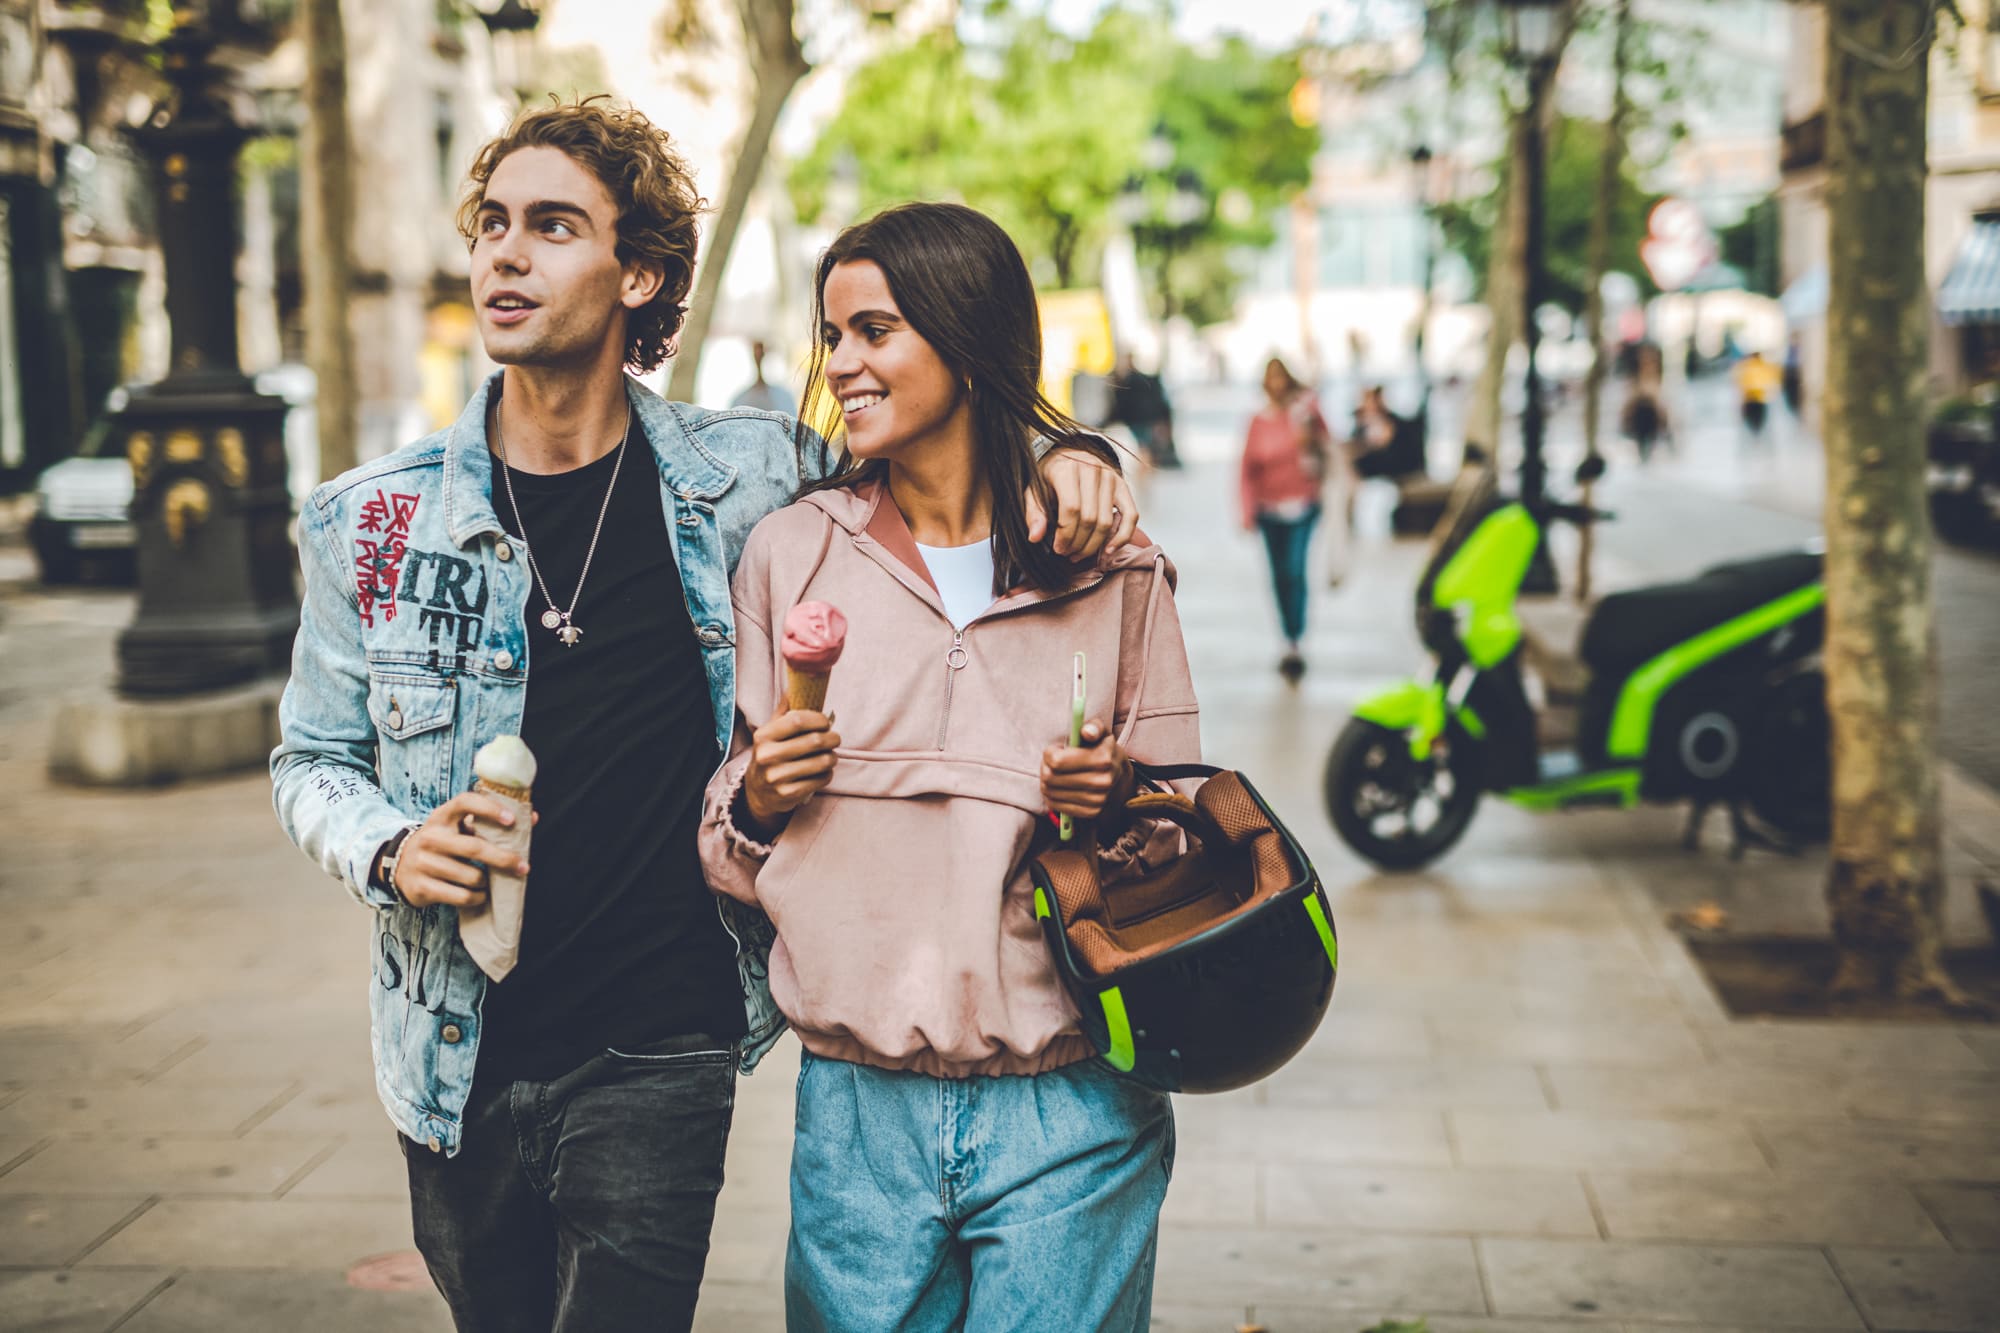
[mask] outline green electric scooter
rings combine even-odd
[[[1524,682],[1517,598],[1535,553],[1552,523],[1604,520],[1612,515],[1570,504],[1503,502],[1496,497],[1491,465],[1472,461],[1456,486],[1417,595],[1418,630],[1437,663],[1429,678],[1395,685],[1364,700],[1337,739],[1325,767],[1324,796],[1334,828],[1357,853],[1386,870],[1414,870],[1445,854],[1462,836],[1487,792],[1535,812],[1585,806],[1690,801],[1687,845],[1694,846],[1707,811],[1719,803],[1730,810],[1734,856],[1753,844],[1787,849],[1826,837],[1830,799],[1829,727],[1821,668],[1825,592],[1821,556],[1804,550],[1716,566],[1689,580],[1607,596],[1584,624],[1579,654],[1589,678],[1579,693],[1535,707]],[[1603,470],[1600,459],[1579,469],[1578,481],[1593,481]]]

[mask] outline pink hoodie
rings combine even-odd
[[[699,843],[710,884],[767,912],[777,929],[770,974],[773,995],[808,1050],[822,1056],[946,1077],[1043,1072],[1090,1056],[1034,918],[1027,860],[1054,835],[1038,785],[1043,747],[1067,737],[1073,653],[1087,653],[1088,717],[1108,722],[1135,758],[1165,764],[1199,760],[1198,717],[1165,554],[1147,542],[1106,554],[1063,593],[1015,590],[956,633],[886,486],[820,492],[765,518],[750,535],[734,579],[739,715],[733,755],[710,783]],[[734,825],[730,810],[747,768],[749,732],[773,716],[784,682],[774,629],[794,604],[816,598],[845,612],[851,632],[826,694],[843,740],[830,785],[798,809],[774,845],[753,841]],[[1178,830],[1141,820],[1105,851],[1107,876],[1179,848]]]

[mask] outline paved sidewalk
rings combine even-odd
[[[1333,1012],[1308,1052],[1270,1082],[1235,1096],[1178,1099],[1180,1149],[1160,1246],[1156,1329],[1225,1333],[1253,1315],[1275,1333],[1356,1333],[1386,1315],[1428,1316],[1432,1331],[2000,1330],[2000,1030],[1976,1026],[1729,1021],[1663,922],[1669,909],[1712,898],[1745,930],[1808,922],[1819,863],[1772,858],[1680,853],[1678,812],[1596,813],[1538,819],[1493,805],[1434,874],[1374,877],[1339,847],[1318,806],[1319,765],[1355,696],[1421,660],[1408,623],[1416,550],[1365,543],[1345,587],[1316,595],[1307,680],[1283,686],[1258,544],[1229,523],[1226,474],[1203,468],[1155,479],[1147,523],[1175,553],[1210,755],[1251,771],[1306,841],[1334,899],[1344,965]],[[364,915],[278,832],[261,775],[158,792],[113,794],[51,789],[40,771],[55,686],[108,676],[110,635],[130,607],[122,594],[25,595],[0,591],[0,789],[8,838],[0,873],[9,965],[0,974],[0,1329],[103,1333],[447,1329],[432,1292],[362,1290],[346,1278],[358,1263],[410,1247],[401,1163],[368,1079]],[[778,1329],[795,1046],[791,1042],[743,1084],[700,1327]],[[1954,868],[2000,864],[2000,802],[1966,783],[1952,792]],[[1977,916],[1953,900],[1954,935],[1979,939]]]

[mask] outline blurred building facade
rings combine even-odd
[[[1924,248],[1926,274],[1932,293],[1931,376],[1936,394],[1958,393],[1974,382],[2000,377],[2000,0],[1960,0],[1965,27],[1955,42],[1938,42],[1932,52],[1928,122],[1929,175],[1924,229],[1913,241]],[[1823,13],[1814,5],[1791,6],[1792,43],[1786,68],[1780,221],[1787,312],[1802,341],[1809,403],[1815,411],[1826,347],[1825,308],[1827,286],[1826,143],[1826,29]]]

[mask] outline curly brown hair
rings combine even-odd
[[[635,261],[660,267],[665,278],[655,299],[629,314],[625,363],[639,373],[652,372],[671,355],[687,309],[684,302],[692,284],[699,235],[698,216],[709,206],[697,191],[691,169],[666,134],[637,109],[619,106],[602,94],[580,100],[524,109],[504,133],[481,148],[470,170],[468,188],[458,210],[457,227],[469,246],[476,241],[478,216],[491,175],[506,156],[519,149],[545,147],[559,149],[595,175],[611,195],[618,209],[616,254],[622,264]]]

